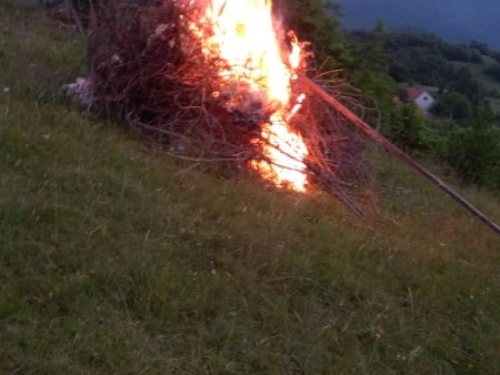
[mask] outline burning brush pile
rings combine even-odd
[[[164,0],[159,4],[143,7],[128,4],[108,5],[91,14],[89,25],[90,84],[92,89],[91,109],[95,112],[122,122],[164,144],[176,154],[196,161],[223,162],[230,166],[235,173],[243,168],[254,172],[274,185],[303,193],[319,188],[334,194],[357,213],[361,214],[353,197],[356,186],[368,176],[366,164],[362,157],[364,148],[359,134],[340,116],[307,87],[305,76],[322,77],[307,66],[311,55],[293,32],[285,32],[274,19],[271,0]],[[340,95],[340,81],[316,81],[333,96]]]

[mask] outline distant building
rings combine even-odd
[[[436,100],[428,92],[423,89],[418,87],[414,87],[407,90],[406,95],[407,101],[415,104],[422,112],[427,113],[430,109],[436,102]]]

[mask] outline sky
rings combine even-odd
[[[466,42],[473,40],[487,43],[492,47],[500,48],[500,0],[334,0],[343,8],[343,26],[348,29],[373,28],[378,20],[383,20],[388,29],[401,28],[410,28],[435,33],[451,41]]]

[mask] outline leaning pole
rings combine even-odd
[[[425,168],[396,146],[382,136],[370,126],[337,100],[329,94],[317,84],[308,78],[303,77],[304,82],[314,93],[318,95],[353,124],[362,130],[374,140],[380,144],[388,151],[396,156],[402,161],[417,171],[435,185],[460,204],[472,214],[478,218],[498,234],[500,234],[500,226],[478,209],[439,178]]]

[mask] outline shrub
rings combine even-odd
[[[476,118],[470,127],[464,128],[458,128],[449,136],[448,162],[454,169],[461,180],[466,183],[474,184],[479,186],[488,185],[495,187],[500,187],[500,178],[498,178],[500,167],[500,132],[497,128],[482,120]]]
[[[461,121],[470,118],[472,114],[472,106],[466,95],[455,92],[448,92],[450,93],[445,93],[440,96],[436,105],[432,109],[433,114],[442,117],[446,117],[450,119],[455,120]]]
[[[393,112],[387,134],[388,138],[389,138],[400,147],[406,150],[421,150],[429,148],[424,142],[425,124],[425,119],[423,115],[419,113],[417,108],[412,104],[405,104],[396,108]]]
[[[484,69],[484,73],[491,77],[493,79],[498,82],[500,82],[500,64],[496,64],[494,65],[487,67],[489,68]]]

